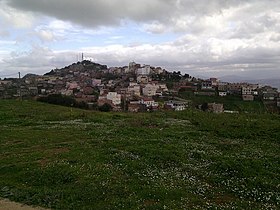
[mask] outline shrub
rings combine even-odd
[[[88,105],[84,102],[78,102],[73,98],[69,96],[65,96],[60,94],[52,94],[45,97],[41,97],[37,99],[38,101],[47,103],[52,104],[65,106],[72,107],[82,108],[84,109],[88,108]]]
[[[108,112],[112,110],[112,106],[110,104],[106,103],[101,106],[99,106],[99,110],[103,112]]]

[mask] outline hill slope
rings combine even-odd
[[[208,208],[229,209],[275,209],[279,206],[280,168],[279,145],[280,133],[279,129],[280,121],[279,116],[263,114],[255,115],[230,115],[224,114],[218,115],[193,111],[137,114],[113,113],[104,113],[92,112],[26,101],[2,101],[0,103],[0,130],[1,134],[0,175],[0,197],[6,198],[24,203],[38,205],[55,209],[204,209]]]

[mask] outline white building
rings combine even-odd
[[[151,67],[148,65],[143,66],[145,67],[138,68],[137,73],[137,75],[149,75],[151,72]]]
[[[150,79],[147,75],[140,75],[138,76],[137,77],[137,83],[147,83],[151,80]]]
[[[219,91],[219,96],[223,97],[227,96],[227,92],[223,91]]]
[[[171,100],[167,102],[166,101],[165,106],[172,109],[176,111],[181,111],[185,110],[188,106],[188,102],[179,101],[175,101]]]
[[[143,98],[138,102],[141,104],[145,104],[147,108],[148,107],[158,107],[159,105],[157,101],[156,103],[153,99],[149,98]]]
[[[162,96],[162,93],[168,91],[168,89],[166,85],[167,84],[157,84],[157,85],[153,83],[154,84],[147,84],[143,87],[142,91],[144,96],[148,96],[149,97],[157,95],[160,95],[156,93],[161,93]]]
[[[166,85],[167,84],[160,84],[158,85],[159,89],[160,89],[165,92],[169,90],[168,89]]]
[[[148,84],[141,90],[143,91],[143,95],[145,96],[152,97],[150,96],[155,96],[156,94],[156,92],[158,88],[158,86],[154,84]]]
[[[137,85],[132,85],[127,88],[127,92],[132,95],[140,96],[141,94],[141,89],[140,85],[139,85],[135,84]]]
[[[107,100],[111,100],[113,105],[120,105],[121,103],[121,95],[119,94],[116,93],[118,92],[108,92],[107,97],[106,95]]]
[[[242,95],[255,95],[259,94],[257,92],[258,85],[252,84],[246,84],[248,85],[243,85],[242,88]]]

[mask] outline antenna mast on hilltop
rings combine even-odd
[[[84,61],[84,53],[78,53],[77,58],[77,62],[82,61]],[[81,60],[80,61],[80,59],[81,59]]]

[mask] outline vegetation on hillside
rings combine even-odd
[[[37,100],[41,102],[58,105],[66,106],[71,107],[75,107],[80,108],[87,109],[88,107],[87,103],[83,102],[79,102],[72,97],[59,94],[52,94],[47,96],[41,97],[40,96]]]
[[[182,112],[161,112],[132,114],[122,113],[108,113],[94,112],[30,101],[0,100],[0,197],[7,198],[15,201],[57,209],[277,209],[280,204],[280,156],[279,152],[280,136],[280,115],[264,114],[215,114],[189,110]]]

